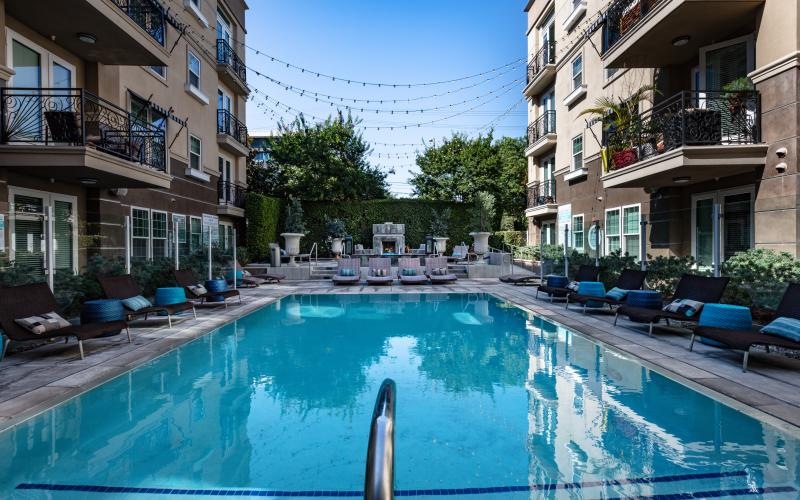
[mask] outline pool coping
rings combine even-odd
[[[657,337],[652,339],[640,333],[636,337],[628,339],[618,333],[626,333],[626,326],[592,325],[595,320],[592,315],[587,318],[573,311],[567,313],[561,306],[534,299],[523,287],[501,284],[494,280],[465,280],[453,285],[392,286],[382,287],[363,285],[356,287],[335,287],[329,283],[308,282],[261,289],[264,293],[243,289],[244,303],[224,309],[214,309],[219,313],[209,317],[198,310],[198,320],[185,319],[171,331],[163,327],[143,332],[150,340],[115,357],[113,348],[102,351],[109,358],[94,363],[90,346],[87,361],[67,360],[71,367],[83,364],[87,367],[19,395],[0,402],[0,432],[7,430],[113,379],[140,367],[149,362],[210,333],[278,300],[292,295],[385,294],[449,294],[485,293],[527,312],[542,317],[611,351],[634,360],[643,366],[672,380],[759,420],[790,433],[800,435],[800,410],[798,406],[729,379],[722,374],[686,363],[669,353],[663,353],[658,357],[679,368],[695,369],[700,376],[688,377],[671,368],[640,355],[642,349],[660,353],[651,344],[660,343],[657,347],[670,347],[675,346]],[[725,380],[735,388],[732,392],[747,393],[768,402],[761,404],[752,404],[717,389],[711,384]],[[29,363],[48,363],[46,357]],[[690,353],[687,348],[684,353],[703,357],[703,353]],[[77,378],[79,382],[72,385],[71,377]],[[189,324],[188,328],[180,328],[185,323]],[[635,331],[627,327],[627,333]]]

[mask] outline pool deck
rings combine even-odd
[[[198,320],[189,318],[174,323],[173,329],[167,329],[165,319],[132,322],[130,345],[124,335],[85,342],[86,360],[80,360],[76,343],[55,342],[26,351],[13,353],[0,362],[0,430],[7,428],[213,330],[282,297],[293,294],[412,293],[450,293],[481,292],[493,294],[535,314],[546,317],[613,349],[636,358],[644,364],[703,392],[707,393],[739,408],[800,433],[800,360],[760,351],[751,353],[748,373],[741,372],[741,354],[696,343],[694,353],[687,350],[689,339],[686,331],[670,328],[659,328],[652,339],[646,333],[646,326],[620,319],[617,326],[612,326],[613,314],[596,312],[584,315],[578,306],[566,311],[563,303],[534,298],[536,288],[502,284],[497,279],[461,280],[452,285],[393,286],[352,286],[333,287],[329,281],[292,282],[242,290],[242,305],[232,301],[229,307],[198,307]]]

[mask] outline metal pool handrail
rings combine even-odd
[[[396,386],[394,380],[386,378],[382,383],[378,393],[371,421],[366,468],[364,494],[364,500],[393,500],[394,496],[394,435]]]

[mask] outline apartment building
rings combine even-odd
[[[618,249],[640,257],[642,242],[648,255],[693,255],[701,265],[710,265],[716,251],[723,261],[739,251],[761,246],[798,255],[797,179],[798,1],[742,0],[723,2],[695,0],[532,0],[527,3],[529,55],[528,82],[524,92],[529,101],[528,156],[529,168],[528,198],[529,243],[564,243],[582,252],[606,254]],[[608,126],[610,118],[580,114],[602,97],[620,102],[647,85],[655,87],[625,127]],[[715,220],[719,220],[719,240],[713,240]]]
[[[243,46],[247,5],[241,0],[86,0],[63,2],[0,0],[0,187],[0,213],[5,218],[1,249],[11,260],[43,270],[41,246],[50,211],[56,250],[55,269],[78,272],[90,254],[121,255],[126,245],[124,227],[126,216],[129,220],[133,259],[151,259],[199,250],[209,238],[223,247],[230,246],[234,228],[243,224],[248,149],[244,110],[248,92]]]

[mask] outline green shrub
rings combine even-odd
[[[304,222],[304,212],[301,202],[298,198],[290,197],[285,209],[284,232],[287,233],[294,233],[305,234],[306,230]]]
[[[280,199],[268,197],[255,193],[247,193],[245,213],[247,221],[247,230],[246,237],[247,245],[251,258],[258,260],[267,259],[269,252],[269,243],[278,242],[278,231],[281,208],[283,203]]]
[[[767,249],[752,249],[736,254],[723,263],[722,274],[731,278],[725,294],[725,301],[745,305],[753,305],[775,309],[785,289],[786,283],[793,281],[800,281],[800,261],[787,252],[778,253]]]
[[[649,288],[659,291],[666,297],[670,297],[674,293],[676,285],[683,274],[708,275],[708,271],[696,270],[696,260],[691,256],[678,257],[672,256],[667,257],[659,256],[655,258],[648,256],[648,263],[647,268],[648,272],[647,281]]]
[[[514,247],[521,247],[525,246],[526,240],[526,232],[509,230],[510,231],[497,231],[492,234],[489,239],[489,242],[492,247],[499,249],[505,249],[507,244]],[[515,248],[515,258],[517,253]]]

